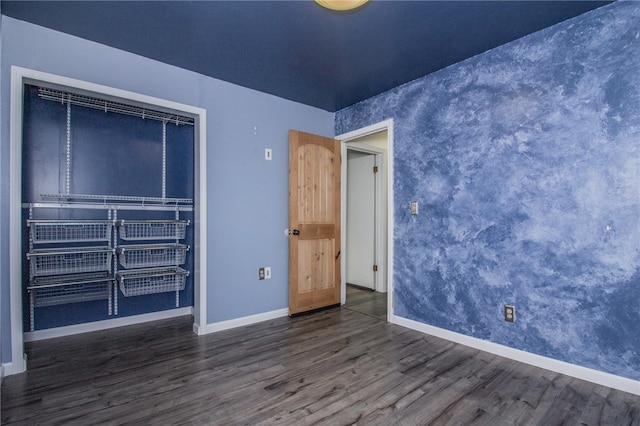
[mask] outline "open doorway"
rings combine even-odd
[[[377,255],[381,248],[377,242],[379,233],[384,231],[379,225],[380,208],[385,194],[380,189],[379,177],[383,153],[377,151],[377,147],[368,145],[370,139],[378,142],[378,137],[386,139],[386,131],[365,137],[366,141],[358,141],[347,145],[347,178],[346,235],[346,242],[344,259],[346,271],[346,296],[345,307],[383,320],[387,319],[386,288],[386,280],[380,278],[378,272],[380,260]]]
[[[377,223],[378,219],[376,206],[379,196],[377,192],[377,179],[379,155],[373,152],[364,151],[348,146],[347,151],[347,205],[346,209],[347,219],[345,256],[346,266],[346,284],[353,286],[374,291],[384,289],[376,288],[376,284],[380,287],[379,279],[377,279],[376,246]]]
[[[390,216],[390,183],[391,171],[389,166],[391,133],[391,120],[337,137],[343,142],[343,220],[343,272],[342,276],[343,296],[342,301],[345,307],[378,318],[391,321],[393,316],[390,273],[391,269],[391,260],[390,227],[387,220]]]
[[[193,281],[194,297],[194,306],[106,320],[102,322],[94,321],[79,326],[75,324],[67,327],[56,327],[53,332],[41,338],[47,338],[143,322],[191,313],[194,319],[193,326],[194,333],[201,334],[205,333],[206,319],[206,284],[206,234],[206,193],[204,189],[206,181],[206,113],[203,109],[78,80],[13,66],[11,72],[10,149],[10,168],[11,184],[9,201],[10,209],[9,257],[11,334],[11,362],[3,364],[5,375],[22,373],[27,367],[24,353],[23,278],[23,235],[22,216],[24,207],[22,203],[23,135],[24,89],[27,84],[48,87],[90,96],[101,97],[116,102],[121,101],[126,104],[144,108],[151,107],[167,113],[183,114],[194,119],[193,143],[194,193],[193,221],[197,226],[193,239],[194,253]],[[103,197],[98,207],[102,209],[107,204],[112,202]],[[68,259],[86,259],[81,256],[69,256]],[[103,252],[113,254],[115,249],[111,248]],[[61,256],[61,264],[68,258]],[[115,284],[112,289],[117,290]],[[110,294],[108,289],[107,300]]]

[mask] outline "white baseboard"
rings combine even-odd
[[[640,395],[640,381],[635,380],[576,365],[498,344],[429,325],[394,315],[391,319],[393,323],[418,331],[490,353],[538,367],[594,383],[637,395]]]
[[[16,374],[19,374],[26,371],[26,354],[23,354],[23,359],[17,361],[20,362],[14,362],[14,361],[1,364],[2,380],[4,377]]]
[[[2,363],[2,379],[4,379],[4,377],[8,376],[22,372],[23,371],[14,372],[15,367],[13,362]]]
[[[194,321],[192,330],[194,334],[198,335],[199,336],[206,334],[205,329],[207,328],[205,327],[204,327],[196,321]]]
[[[94,322],[55,328],[24,333],[24,342],[36,341],[78,334],[131,325],[189,315],[193,315],[193,307],[184,307],[180,308],[137,315],[117,318]]]
[[[203,334],[211,333],[253,324],[269,320],[288,316],[288,308],[281,309],[272,311],[254,315],[219,322],[206,325]]]

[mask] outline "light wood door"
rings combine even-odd
[[[341,255],[340,240],[340,155],[340,142],[333,139],[292,130],[289,135],[289,316],[321,308],[339,304],[340,300]]]

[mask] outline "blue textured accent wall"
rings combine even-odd
[[[640,2],[618,2],[516,41],[336,113],[336,135],[393,117],[394,121],[394,275],[396,315],[518,349],[637,380],[640,374]],[[503,304],[516,304],[517,322],[506,323],[502,314]],[[410,216],[409,202],[420,201],[420,216]]]

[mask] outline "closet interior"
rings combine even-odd
[[[33,331],[193,306],[193,257],[194,225],[193,221],[194,167],[194,120],[168,112],[54,88],[24,85],[22,194],[23,228],[23,295],[24,331]]]

